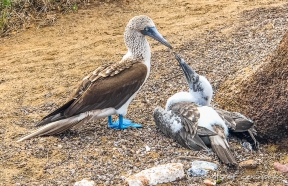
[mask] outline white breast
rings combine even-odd
[[[140,90],[145,83],[149,76],[150,72],[150,67],[151,55],[149,43],[147,41],[146,51],[144,57],[144,63],[147,67],[147,74],[143,83],[140,87],[126,102],[126,103],[117,110],[116,109],[117,114],[120,114],[124,116],[127,114],[127,110],[129,105],[134,98]],[[127,54],[125,55],[124,55],[123,59],[128,58],[133,54],[128,50]]]

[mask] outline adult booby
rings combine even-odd
[[[141,15],[132,18],[128,23],[125,29],[124,36],[124,40],[127,47],[128,51],[122,60],[111,65],[104,65],[99,67],[87,76],[80,82],[76,91],[65,104],[42,119],[36,126],[43,126],[33,133],[22,138],[19,141],[31,138],[36,136],[51,135],[62,132],[74,126],[83,124],[83,123],[108,116],[108,126],[112,128],[123,129],[130,127],[141,127],[141,125],[132,123],[131,121],[123,118],[126,115],[128,106],[132,100],[148,78],[150,71],[150,59],[151,57],[150,46],[145,36],[151,37],[171,49],[171,46],[157,30],[151,18],[145,15]],[[115,114],[119,114],[119,120],[113,123],[111,117]]]
[[[210,145],[219,158],[223,163],[233,165],[237,164],[236,160],[229,149],[229,145],[226,139],[229,133],[228,131],[228,127],[237,132],[247,131],[253,126],[253,122],[242,115],[233,113],[226,111],[220,109],[216,110],[210,107],[213,91],[210,82],[203,76],[197,74],[179,55],[175,53],[175,56],[181,67],[185,75],[189,88],[189,92],[180,92],[175,94],[167,100],[165,111],[162,107],[157,107],[154,111],[154,118],[157,125],[164,134],[174,139],[183,146],[195,150],[207,149],[206,145]]]

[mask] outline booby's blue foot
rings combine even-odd
[[[121,115],[119,115],[119,120],[118,120],[114,122],[112,122],[112,116],[108,116],[108,127],[116,129],[126,129],[130,127],[138,128],[142,128],[142,125],[140,124],[133,123],[131,120],[123,118],[123,116]]]

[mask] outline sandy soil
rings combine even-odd
[[[144,124],[144,128],[138,130],[130,129],[123,131],[115,131],[107,128],[105,119],[57,136],[33,139],[22,143],[15,142],[18,138],[34,129],[34,125],[44,116],[65,102],[74,89],[77,82],[101,64],[119,60],[127,52],[123,40],[123,31],[130,18],[136,15],[145,14],[153,19],[158,29],[166,38],[194,67],[198,72],[206,75],[212,83],[216,93],[219,85],[241,69],[248,68],[247,73],[277,47],[287,27],[287,6],[284,1],[274,0],[258,1],[206,0],[197,1],[175,0],[169,1],[165,0],[155,1],[148,0],[144,2],[93,3],[85,9],[73,14],[59,16],[53,27],[32,28],[1,39],[0,51],[1,57],[0,69],[1,73],[0,86],[1,121],[0,126],[0,185],[70,185],[83,178],[93,179],[99,185],[123,185],[123,177],[158,164],[173,162],[181,162],[185,164],[185,168],[189,168],[189,161],[177,158],[181,156],[192,156],[197,154],[183,148],[164,136],[156,129],[152,116],[153,110],[157,104],[163,106],[170,95],[181,90],[186,90],[185,81],[172,55],[161,45],[149,39],[152,49],[152,72],[145,86],[129,107],[129,113],[127,117]],[[254,183],[254,185],[283,183],[285,176],[273,170],[271,166],[274,161],[288,162],[287,152],[278,151],[280,146],[269,144],[262,144],[259,152],[247,153],[235,138],[231,142],[238,161],[255,158],[260,164],[257,170],[241,170],[227,169],[223,165],[216,174],[223,177],[223,185],[234,185]],[[201,179],[186,178],[171,185],[185,185],[202,183]],[[234,64],[226,63],[235,56],[235,51],[242,51]],[[247,47],[242,50],[240,46],[244,46],[251,34],[251,48]],[[258,48],[253,55],[246,55],[245,50],[252,50]],[[151,146],[151,151],[145,152],[145,145]],[[262,41],[262,35],[271,37],[266,41]],[[212,59],[220,59],[208,65]],[[201,152],[197,156],[209,156]],[[241,29],[247,30],[241,36]],[[260,45],[256,42],[267,43]],[[215,156],[210,157],[216,161]],[[246,177],[253,174],[252,178]],[[272,20],[266,23],[266,19]]]

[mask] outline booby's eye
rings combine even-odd
[[[144,35],[150,35],[151,34],[150,31],[151,33],[151,28],[147,26],[142,30],[140,32]]]
[[[193,76],[193,80],[194,82],[198,82],[199,80],[199,76],[197,75],[195,76]]]

